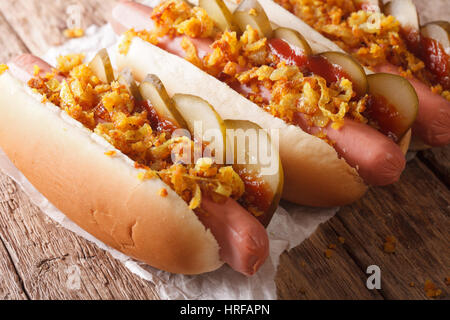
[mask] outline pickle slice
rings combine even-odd
[[[321,54],[321,56],[325,57],[330,63],[335,64],[341,67],[344,72],[349,76],[353,84],[353,87],[358,96],[363,96],[367,93],[368,87],[368,83],[366,74],[363,67],[354,58],[347,54],[339,52],[326,52]]]
[[[258,125],[249,121],[243,120],[225,120],[226,129],[232,129],[227,131],[227,160],[233,159],[233,166],[238,173],[248,178],[257,183],[259,181],[263,182],[260,188],[268,188],[271,196],[269,208],[258,218],[264,226],[268,225],[272,217],[278,206],[282,193],[284,181],[283,171],[278,149],[272,142],[270,136]],[[250,136],[254,134],[258,135],[252,141],[256,142],[256,146],[246,144],[243,146],[239,144],[245,143],[246,136],[251,144],[252,139]],[[270,152],[267,156],[269,158],[262,162],[260,147]],[[268,171],[274,171],[267,174],[263,169],[267,169],[275,165],[274,169]],[[244,163],[239,163],[240,159],[245,159]],[[263,190],[259,191],[264,194]]]
[[[383,73],[372,74],[367,76],[369,87],[369,93],[379,99],[379,103],[369,105],[367,111],[368,117],[377,122],[382,132],[389,135],[392,133],[400,140],[408,131],[412,126],[417,116],[419,101],[415,90],[408,80],[398,75]]]
[[[281,27],[280,27],[275,30],[274,29],[273,37],[276,38],[284,40],[290,44],[295,46],[299,48],[304,51],[305,55],[309,55],[308,56],[312,54],[312,50],[307,41],[298,31],[292,29]]]
[[[110,83],[115,80],[114,72],[107,50],[104,48],[97,53],[93,59],[89,64],[90,68],[94,73],[101,81],[106,83]]]
[[[416,7],[412,0],[393,0],[384,6],[384,13],[388,15],[394,16],[399,22],[402,27],[406,30],[412,29],[419,32],[419,19]]]
[[[142,100],[142,97],[140,93],[139,88],[134,79],[131,70],[128,68],[124,68],[120,73],[117,79],[117,80],[120,84],[125,86],[131,94],[135,100],[136,101],[138,102]]]
[[[262,6],[258,2],[257,0],[243,0],[233,13],[234,21],[239,27],[242,32],[245,32],[248,24],[254,29],[258,31],[260,35],[267,38],[271,38],[273,32],[271,24]]]
[[[211,105],[206,101],[196,96],[185,94],[175,94],[173,97],[174,104],[179,113],[184,119],[186,122],[186,127],[194,137],[194,140],[201,136],[202,142],[210,143],[214,143],[214,146],[210,148],[211,153],[214,148],[216,162],[221,163],[225,163],[226,157],[226,127],[223,120]]]
[[[139,91],[143,99],[149,100],[159,116],[172,122],[176,126],[180,128],[187,128],[186,123],[183,118],[178,111],[174,104],[172,99],[169,96],[164,86],[159,78],[155,75],[149,74],[139,86]]]
[[[232,14],[226,5],[222,0],[199,0],[199,6],[205,10],[209,16],[215,23],[218,28],[222,31],[227,31],[225,30],[233,31],[237,31],[238,29],[233,20],[233,16]]]

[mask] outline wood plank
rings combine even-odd
[[[448,275],[448,268],[450,264],[450,249],[448,245],[448,236],[450,231],[449,210],[450,192],[418,159],[409,163],[401,183],[384,188],[374,188],[370,194],[356,204],[344,209],[338,216],[353,241],[348,242],[353,245],[348,249],[361,266],[373,264],[379,265],[382,270],[382,295],[389,299],[421,299],[426,297],[423,287],[425,279],[430,279],[445,291],[446,287],[444,280]],[[382,249],[385,236],[395,236],[398,240],[397,248],[395,254],[386,254]],[[408,285],[412,282],[416,283],[418,287],[412,288]],[[346,231],[337,229],[338,233]]]
[[[78,4],[82,10],[81,23],[84,28],[92,24],[103,25],[106,21],[115,0],[101,0],[77,2],[70,2],[61,0],[51,1],[44,1],[17,0],[13,1],[0,1],[0,9],[9,23],[15,30],[20,37],[33,54],[42,55],[52,46],[59,45],[68,39],[64,37],[63,32],[67,27],[70,16],[66,9],[71,5]]]
[[[435,148],[420,152],[418,156],[433,172],[438,178],[446,184],[446,186],[450,188],[450,146],[442,148]]]
[[[400,183],[384,188],[372,188],[364,198],[352,205],[343,208],[336,216],[319,228],[313,236],[298,247],[282,257],[283,264],[280,268],[278,282],[280,299],[295,296],[301,298],[342,298],[365,299],[369,296],[365,284],[367,277],[364,273],[368,265],[378,265],[382,272],[382,289],[379,293],[386,299],[427,299],[423,286],[426,279],[432,280],[448,296],[448,288],[444,281],[450,265],[450,250],[448,246],[450,203],[450,191],[430,171],[423,163],[416,159],[409,163]],[[396,252],[390,255],[382,250],[386,236],[395,236],[398,240]],[[329,243],[337,243],[337,248],[331,259],[325,259],[324,251]],[[340,245],[337,240],[338,235],[345,238],[345,245]],[[304,296],[298,295],[300,289],[305,292]],[[411,281],[415,283],[415,287],[410,286]],[[301,267],[305,260],[306,266]]]
[[[345,245],[341,244],[338,239],[340,236],[333,228],[333,224],[339,221],[333,217],[334,223],[327,222],[321,226],[313,235],[299,246],[282,255],[281,257],[276,279],[278,299],[356,299],[375,299],[380,300],[384,298],[376,291],[369,291],[365,286],[367,277],[365,273],[346,250]],[[336,248],[331,251],[331,258],[326,258],[325,253],[330,244],[335,244]]]
[[[153,299],[157,298],[153,285],[135,276],[121,263],[94,245],[53,222],[30,203],[26,195],[16,185],[11,179],[1,173],[0,178],[0,228],[3,241],[7,247],[16,270],[23,282],[23,287],[29,297],[33,299]],[[7,268],[0,267],[2,271]]]
[[[28,48],[25,45],[15,33],[15,32],[5,19],[4,15],[0,11],[0,44],[2,44],[2,47],[0,51],[0,63],[5,63],[11,59],[14,56],[20,53],[28,52]]]
[[[10,255],[7,249],[1,230],[0,231],[0,300],[23,300],[28,299],[27,295],[23,288],[22,280],[16,270]]]

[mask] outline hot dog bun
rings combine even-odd
[[[29,88],[6,71],[0,77],[0,144],[5,152],[15,165],[44,196],[77,224],[98,239],[110,246],[128,255],[160,269],[175,273],[198,274],[214,270],[222,265],[219,255],[219,245],[210,231],[205,228],[196,215],[180,197],[159,179],[153,179],[142,181],[138,179],[139,170],[135,168],[132,161],[101,138],[68,116],[64,111],[49,103],[41,103],[41,96],[32,92]],[[163,198],[157,194],[164,187],[169,194]],[[112,149],[117,153],[112,157],[104,154]]]
[[[179,93],[194,94],[210,102],[223,119],[233,119],[248,120],[256,123],[265,129],[279,129],[280,139],[280,154],[285,174],[285,184],[283,198],[293,202],[313,206],[332,206],[343,205],[353,202],[361,197],[366,192],[367,187],[354,168],[347,164],[345,160],[339,158],[335,150],[329,144],[318,138],[306,133],[296,126],[287,124],[283,121],[271,115],[220,81],[204,72],[185,60],[147,43],[136,36],[131,42],[127,55],[117,54],[117,62],[119,69],[126,67],[131,68],[136,79],[141,80],[149,73],[158,75],[165,84],[169,93]]]

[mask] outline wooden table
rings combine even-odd
[[[276,279],[279,299],[418,299],[427,298],[424,288],[425,279],[430,279],[442,290],[445,299],[450,293],[444,279],[450,275],[449,222],[450,147],[422,152],[410,162],[399,183],[385,188],[372,188],[364,198],[351,206],[343,207],[337,215],[319,228],[311,238],[292,250],[283,254]],[[94,245],[54,223],[36,208],[10,178],[0,173],[0,299],[158,299],[154,286],[129,272],[122,264]],[[66,28],[68,1],[42,0],[1,0],[0,5],[0,61],[4,61],[21,52],[31,52],[38,55],[45,53],[49,47],[63,42],[62,30]],[[83,25],[104,24],[115,0],[90,0],[81,2],[84,8]],[[450,13],[447,0],[422,1],[417,0],[423,20],[450,19]],[[381,268],[382,290],[367,290],[366,285],[368,265],[377,265]],[[65,285],[75,265],[81,272],[82,280],[80,290],[71,290]],[[383,244],[387,236],[394,236],[398,239],[395,253],[388,254],[383,251]],[[330,244],[336,244],[329,259],[325,257],[325,251]],[[338,237],[344,237],[345,243],[340,243]]]

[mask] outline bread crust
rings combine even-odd
[[[343,205],[353,202],[363,196],[367,188],[355,169],[348,165],[344,159],[339,158],[336,152],[332,147],[322,140],[306,133],[296,126],[288,124],[266,112],[255,104],[227,86],[227,85],[199,69],[187,61],[135,37],[132,40],[127,54],[118,54],[116,59],[119,69],[126,67],[131,69],[135,78],[141,81],[149,73],[155,74],[162,80],[169,94],[179,93],[192,94],[199,96],[212,104],[223,119],[231,119],[246,120],[254,122],[266,129],[279,129],[280,141],[280,154],[285,175],[285,184],[283,197],[292,202],[312,206],[332,206]]]
[[[132,161],[99,136],[85,128],[59,108],[49,103],[41,103],[41,96],[32,92],[27,86],[16,79],[8,71],[0,76],[0,145],[15,165],[46,198],[82,228],[113,248],[159,269],[175,273],[196,274],[212,271],[223,265],[219,257],[219,245],[210,231],[205,228],[196,215],[178,195],[158,178],[143,181],[137,178],[140,170],[135,168]],[[167,188],[168,194],[165,198],[158,195],[161,188]],[[112,157],[104,154],[113,149],[117,154]]]

